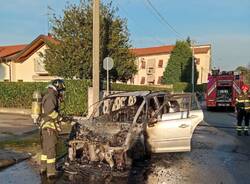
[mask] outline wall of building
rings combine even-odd
[[[12,80],[16,82],[19,81],[29,82],[40,81],[49,81],[53,79],[54,79],[54,77],[48,76],[48,72],[42,70],[42,67],[39,71],[35,68],[37,68],[37,62],[40,61],[41,61],[40,53],[44,53],[47,47],[48,46],[44,45],[34,53],[28,58],[24,61],[20,63],[16,63],[12,62]]]
[[[136,63],[138,71],[138,72],[134,77],[133,83],[132,81],[129,82],[137,85],[144,84],[158,84],[159,77],[162,77],[163,75],[164,70],[167,64],[168,58],[169,60],[169,55],[167,54],[162,54],[158,55],[154,55],[139,57],[137,58]],[[143,84],[142,80],[142,77],[145,77],[145,81]],[[162,66],[159,66],[159,62],[162,62]],[[152,71],[149,70],[153,67],[155,69]],[[145,67],[143,67],[143,62],[145,62]],[[153,83],[152,81],[152,77],[154,81]],[[151,74],[152,72],[152,76]]]
[[[209,53],[205,54],[196,54],[195,57],[199,59],[199,62],[196,62],[196,66],[199,73],[199,78],[198,76],[197,84],[207,83],[208,78],[208,74],[210,70],[210,60],[211,58]]]
[[[136,62],[135,60],[137,67],[138,71],[134,78],[127,83],[138,85],[149,84],[159,85],[158,81],[160,76],[161,78],[168,63],[169,57],[170,59],[170,55],[171,54],[167,53],[166,54],[162,54],[148,55],[137,57]],[[211,49],[206,53],[199,53],[195,54],[196,62],[197,69],[199,73],[199,76],[197,82],[199,84],[208,82],[207,81],[208,74],[210,70],[211,58]],[[148,68],[153,66],[154,69],[153,74],[153,78],[155,79],[153,83],[148,82],[149,77],[148,73]],[[159,67],[159,63],[162,59],[163,63],[162,67]],[[145,63],[145,68],[142,67],[142,62],[144,61]],[[145,82],[143,84],[142,80],[143,76],[145,78]],[[208,47],[206,46],[199,46],[202,47]],[[153,62],[154,64],[151,63]]]

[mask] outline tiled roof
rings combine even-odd
[[[45,42],[50,42],[56,44],[57,44],[60,42],[56,40],[50,36],[44,35],[40,35],[28,45],[19,53],[15,59],[16,62],[22,62],[26,60],[28,58],[39,49],[45,44],[47,43]]]
[[[18,45],[4,46],[0,46],[0,58],[6,57],[16,54],[24,49],[27,45],[23,44],[22,45]]]
[[[163,54],[167,54],[171,53],[175,46],[173,45],[169,45],[165,46],[152,47],[144,48],[137,48],[131,49],[133,53],[137,56],[145,56],[150,55]],[[195,54],[207,53],[209,51],[210,47],[211,46],[204,46],[200,47],[196,47],[194,50]]]

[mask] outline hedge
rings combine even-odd
[[[119,83],[112,83],[111,86],[111,90],[116,91],[150,91],[148,90],[153,91],[164,91],[168,92],[172,91],[172,88],[168,87],[160,86],[144,85],[131,85]]]
[[[32,102],[32,93],[36,90],[44,91],[48,83],[44,82],[0,82],[0,107],[21,108],[30,109]],[[88,98],[87,100],[88,86],[90,85],[90,81],[84,80],[71,80],[66,82],[66,96],[65,101],[62,105],[62,112],[66,114],[82,115],[86,115],[87,111],[87,104]]]
[[[15,108],[21,108],[30,109],[32,102],[32,93],[36,90],[44,91],[48,83],[44,82],[0,82],[0,107]],[[88,87],[90,86],[91,82],[87,80],[69,80],[65,82],[66,84],[66,96],[65,101],[62,105],[62,112],[69,115],[87,115],[88,99]],[[142,91],[149,90],[154,91],[181,92],[185,91],[186,92],[190,91],[191,85],[187,83],[175,83],[172,87],[168,86],[162,86],[140,85],[131,85],[116,83],[111,83],[111,90],[118,91]]]
[[[178,82],[180,83],[176,83],[171,86],[171,85],[164,86],[148,85],[131,85],[119,83],[112,83],[111,86],[111,90],[118,91],[145,91],[149,90],[152,91],[156,91],[177,92],[190,92],[192,87],[190,83],[182,82]]]
[[[191,92],[192,90],[192,85],[191,83],[181,82],[177,82],[179,83],[175,83],[173,86],[173,91],[176,92]],[[195,86],[195,91],[198,92],[205,92],[206,88],[206,84],[198,84],[196,85]]]
[[[47,83],[43,83],[41,82],[37,83],[27,82],[16,82],[18,83],[12,82],[0,82],[0,106],[2,107],[6,107],[25,108],[31,108],[32,99],[32,95],[35,90],[44,90],[47,85]]]
[[[174,84],[173,87],[173,91],[176,92],[191,92],[192,86],[190,83],[182,82],[178,82]]]
[[[196,86],[196,91],[201,92],[201,93],[206,91],[207,85],[205,82],[204,84],[200,84]]]

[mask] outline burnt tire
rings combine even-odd
[[[131,158],[134,160],[144,160],[146,155],[146,152],[144,143],[142,143],[140,139],[138,139],[131,150]]]
[[[130,169],[131,168],[133,163],[133,159],[127,154],[125,154],[125,164],[127,169]]]

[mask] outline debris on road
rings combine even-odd
[[[27,153],[19,153],[7,150],[0,150],[0,169],[2,169],[17,163],[27,159],[31,157],[31,154]]]

